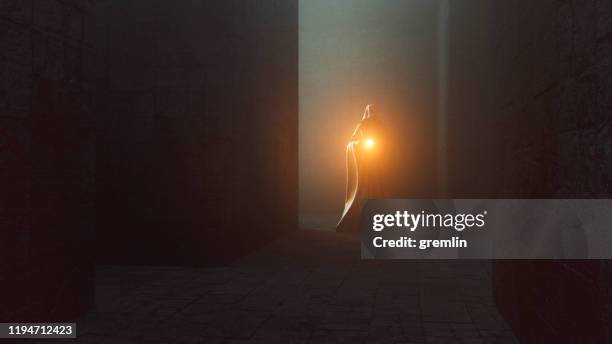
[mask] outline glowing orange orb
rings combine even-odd
[[[366,148],[371,149],[374,147],[375,143],[376,142],[372,139],[367,139],[365,142],[365,144]]]

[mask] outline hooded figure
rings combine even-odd
[[[346,172],[347,178],[345,203],[342,215],[335,229],[340,232],[359,231],[361,210],[365,201],[369,199],[383,198],[384,191],[382,174],[384,169],[383,165],[384,159],[384,138],[382,124],[375,112],[373,107],[370,103],[366,107],[362,118],[355,129],[346,149]]]

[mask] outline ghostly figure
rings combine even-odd
[[[358,231],[362,206],[367,199],[383,198],[383,183],[384,139],[382,124],[375,112],[373,107],[370,103],[366,107],[362,118],[355,129],[346,149],[346,193],[344,209],[336,228],[337,232]]]

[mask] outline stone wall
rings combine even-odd
[[[297,185],[297,5],[295,1],[137,1],[7,0],[0,4],[0,230],[0,321],[70,319],[92,306],[94,251],[101,262],[203,265],[224,263],[266,242],[283,231],[296,227]]]
[[[605,1],[478,1],[451,2],[450,45],[449,155],[451,193],[457,197],[536,198],[606,198],[612,193],[612,130],[611,126],[612,94],[612,3]],[[522,342],[607,342],[611,341],[609,309],[610,271],[608,262],[594,261],[501,261],[494,264],[493,277],[498,305]]]
[[[0,321],[57,321],[70,318],[90,307],[93,301],[93,264],[94,202],[93,188],[94,172],[92,114],[95,59],[93,44],[94,6],[91,1],[53,0],[8,0],[0,2],[0,260]]]
[[[224,263],[254,248],[280,233],[296,226],[297,186],[297,1],[186,1],[145,0],[135,1],[105,0],[98,3],[98,37],[107,77],[100,91],[99,124],[97,193],[99,206],[98,239],[99,256],[103,262],[200,265]]]

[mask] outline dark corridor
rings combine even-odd
[[[361,261],[358,236],[298,227],[299,157],[299,0],[133,0],[0,0],[0,322],[77,322],[79,339],[34,341],[40,343],[540,343],[606,343],[612,341],[609,261]],[[612,188],[611,109],[612,3],[604,0],[574,1],[408,0],[436,18],[423,38],[432,69],[420,74],[422,91],[418,154],[398,160],[397,197],[516,198],[609,198]],[[414,81],[398,71],[393,75],[407,84]],[[396,118],[411,122],[400,113]]]

